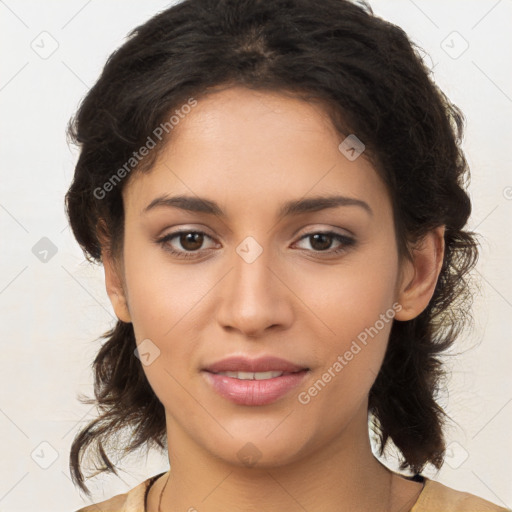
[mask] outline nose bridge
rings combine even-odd
[[[272,284],[270,283],[272,276],[270,269],[272,257],[269,249],[262,246],[252,237],[247,237],[236,249],[237,256],[233,258],[234,262],[234,267],[231,285],[234,293],[242,293],[245,300],[258,296],[262,293],[272,293]]]
[[[236,296],[239,303],[245,303],[245,307],[249,307],[253,306],[253,302],[268,299],[265,295],[270,295],[274,292],[272,283],[271,283],[273,275],[269,268],[272,263],[272,255],[267,242],[264,241],[265,246],[261,244],[252,236],[248,236],[235,248],[236,255],[233,259],[234,267],[230,285],[231,289],[230,295]]]
[[[289,322],[290,318],[289,304],[286,304],[285,288],[274,274],[273,256],[270,249],[262,245],[252,236],[247,236],[236,248],[232,260],[233,267],[227,278],[223,282],[222,299],[218,312],[218,320],[225,327],[231,327],[241,331],[248,335],[254,336],[268,327]]]

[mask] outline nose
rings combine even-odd
[[[217,320],[223,329],[229,331],[237,331],[247,337],[254,338],[262,337],[271,328],[278,330],[287,329],[292,323],[294,314],[292,300],[293,294],[286,284],[287,278],[281,266],[271,259],[270,251],[264,250],[257,258],[252,261],[236,254],[233,259],[233,268],[222,281],[219,293],[219,305],[217,311]]]

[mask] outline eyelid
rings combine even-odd
[[[338,235],[343,236],[355,238],[356,236],[354,232],[346,228],[342,228],[324,224],[309,225],[301,235],[302,228],[294,232],[292,236],[294,237],[297,236],[302,237],[303,235],[307,235],[319,233],[329,233]]]
[[[356,238],[355,233],[349,229],[336,227],[327,225],[317,225],[309,226],[306,228],[300,228],[294,231],[291,236],[293,238],[297,238],[301,239],[305,236],[319,233],[330,234],[334,234],[349,237]],[[216,236],[210,233],[208,228],[202,226],[196,227],[190,227],[186,226],[184,227],[180,227],[175,231],[170,232],[164,235],[156,235],[155,240],[161,239],[170,235],[173,236],[182,233],[189,233],[191,232],[203,234],[212,239],[216,239]],[[168,229],[172,229],[172,227],[167,227],[164,232]],[[299,233],[304,230],[302,234]]]

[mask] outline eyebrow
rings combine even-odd
[[[283,204],[278,213],[278,218],[283,218],[304,213],[314,212],[344,206],[356,206],[361,208],[366,211],[369,215],[373,215],[373,211],[366,201],[350,197],[336,195],[334,196],[318,196],[302,199],[289,201]],[[222,210],[216,202],[204,198],[184,195],[174,196],[163,195],[154,199],[144,208],[142,214],[159,207],[168,207],[177,208],[191,212],[210,214],[225,218],[226,214]]]

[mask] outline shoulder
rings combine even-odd
[[[104,501],[87,506],[76,511],[77,512],[125,512],[126,508],[126,504],[128,493],[123,493],[125,494],[120,494],[113,497]],[[137,488],[131,490],[131,492]]]
[[[80,509],[74,512],[139,512],[145,510],[145,495],[147,490],[151,485],[160,475],[156,475],[144,481],[126,493],[120,494],[101,502],[92,504]]]
[[[510,512],[510,510],[497,505],[467,492],[459,491],[444,485],[439,482],[431,480],[425,477],[425,486],[416,503],[410,512]]]

